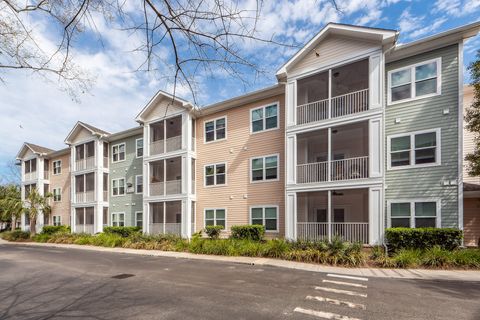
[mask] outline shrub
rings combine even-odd
[[[462,250],[457,250],[452,252],[451,255],[451,263],[457,266],[459,266],[467,268],[480,268],[480,249],[460,249]]]
[[[44,226],[42,229],[41,234],[51,235],[57,233],[62,232],[67,233],[65,232],[70,232],[70,227],[62,225],[60,226]]]
[[[135,233],[138,233],[141,229],[140,227],[132,226],[114,226],[110,226],[108,227],[104,227],[104,233],[111,234],[117,234],[125,238]]]
[[[220,225],[208,225],[210,226],[206,226],[204,230],[207,235],[212,239],[218,239],[220,235],[221,231],[224,227]]]
[[[422,265],[429,267],[444,267],[448,266],[452,264],[452,252],[441,248],[440,246],[435,246],[432,248],[428,249],[423,253],[421,261]]]
[[[262,256],[274,258],[283,258],[285,255],[290,249],[290,244],[284,240],[280,239],[274,239],[270,241],[267,241],[262,249]]]
[[[403,249],[429,249],[439,245],[442,249],[451,250],[457,249],[461,244],[463,233],[461,230],[452,228],[390,228],[386,230],[385,235],[387,242],[389,251],[394,252]]]
[[[400,249],[395,255],[392,259],[392,264],[397,267],[404,268],[410,268],[417,267],[421,262],[421,256],[422,252],[420,250],[416,249]]]
[[[262,225],[239,225],[235,226],[231,226],[231,238],[234,239],[245,239],[257,241],[261,241],[262,240],[265,233],[265,227]]]
[[[48,242],[51,236],[52,235],[47,234],[39,233],[41,234],[37,234],[31,239],[36,242],[44,243]]]
[[[1,236],[4,240],[11,241],[19,241],[26,240],[30,238],[30,233],[28,232],[23,231],[19,230],[14,230],[16,231],[3,232],[1,235]]]

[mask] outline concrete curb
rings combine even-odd
[[[460,270],[439,270],[417,269],[392,269],[370,268],[349,268],[320,265],[266,258],[240,257],[220,256],[196,254],[181,252],[176,252],[153,250],[118,248],[109,248],[83,245],[65,244],[58,244],[27,242],[10,242],[0,239],[0,244],[15,245],[23,245],[40,247],[63,248],[101,252],[107,252],[151,256],[166,257],[197,260],[204,260],[245,264],[254,265],[279,267],[283,268],[313,272],[330,273],[379,278],[412,279],[435,280],[477,281],[480,281],[480,271]]]

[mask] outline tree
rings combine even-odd
[[[480,50],[477,51],[476,59],[470,64],[468,68],[471,78],[471,84],[473,88],[474,95],[472,104],[467,108],[465,117],[466,123],[466,129],[474,133],[475,134],[474,141],[474,148],[473,152],[466,155],[465,159],[468,163],[468,173],[472,176],[480,176]]]
[[[50,215],[51,211],[51,207],[48,200],[52,197],[51,192],[45,195],[41,195],[36,188],[32,188],[26,197],[25,202],[25,206],[24,210],[26,214],[28,214],[29,219],[30,223],[30,233],[33,237],[36,233],[36,224],[38,216],[42,211],[44,215]]]
[[[9,185],[7,186],[0,186],[0,221],[10,222],[12,231],[15,230],[16,223],[24,209],[23,204],[21,200],[21,196],[20,189],[17,185]]]

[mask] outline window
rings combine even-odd
[[[260,157],[251,159],[251,180],[252,182],[272,180],[278,180],[278,155],[272,155],[270,156]]]
[[[142,175],[139,175],[135,176],[135,193],[137,194],[139,194],[143,193],[143,177]]]
[[[205,209],[205,226],[213,225],[222,226],[224,230],[226,226],[226,210],[224,209]]]
[[[278,206],[263,206],[261,207],[253,207],[249,210],[251,210],[251,225],[261,225],[265,226],[265,231],[278,231]]]
[[[125,193],[125,179],[123,178],[119,178],[117,179],[113,179],[112,182],[112,195],[115,196],[124,195]]]
[[[224,163],[219,163],[221,164],[217,164],[209,165],[205,166],[205,186],[224,185],[226,184],[226,164]]]
[[[271,105],[265,106],[257,108],[251,110],[251,131],[252,133],[274,129],[278,128],[278,104],[273,104]]]
[[[390,203],[390,220],[391,227],[410,227],[414,228],[429,227],[436,227],[441,225],[437,218],[439,209],[440,201],[419,200],[415,201],[394,202]]]
[[[440,139],[441,133],[440,129],[436,129],[429,131],[425,131],[399,135],[391,136],[388,138],[389,160],[389,169],[396,168],[414,167],[423,166],[439,165],[441,163],[440,158]]]
[[[120,226],[125,226],[124,219],[124,213],[112,213],[112,226],[117,226],[122,227]]]
[[[407,101],[419,98],[436,95],[441,93],[441,59],[439,58],[388,72],[388,79],[389,83],[388,100],[390,104],[397,102]]]
[[[143,212],[137,212],[135,213],[136,221],[136,226],[142,228],[143,226]]]
[[[136,157],[138,158],[143,157],[143,138],[138,138],[140,139],[136,139]]]
[[[123,144],[120,144],[112,146],[112,162],[117,162],[125,160],[125,143],[121,143]]]
[[[61,200],[61,188],[54,188],[53,191],[53,198],[54,202],[60,202]]]
[[[60,226],[61,224],[61,216],[55,215],[57,216],[53,216],[53,225],[56,226]]]
[[[62,164],[61,160],[55,160],[57,161],[53,161],[53,174],[56,175],[61,174],[61,164]]]
[[[205,142],[210,142],[218,140],[221,140],[226,138],[226,116],[221,118],[205,122]]]

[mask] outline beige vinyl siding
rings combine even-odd
[[[232,225],[242,225],[250,223],[250,206],[273,205],[278,206],[279,232],[271,235],[284,236],[284,143],[285,136],[284,121],[284,94],[271,98],[258,101],[254,103],[238,107],[197,119],[196,124],[197,140],[196,188],[197,192],[196,217],[196,230],[201,230],[204,226],[204,208],[225,208],[227,213],[226,221],[227,232]],[[279,154],[279,177],[278,181],[250,183],[250,158],[273,154]],[[279,102],[278,114],[279,118],[279,128],[275,130],[250,134],[250,109],[270,104],[274,102]],[[218,117],[227,116],[227,139],[218,142],[204,143],[204,122]],[[227,186],[204,187],[204,165],[223,162],[227,163]]]
[[[53,216],[61,216],[61,225],[70,225],[71,199],[71,184],[70,161],[70,152],[63,155],[49,159],[49,173],[50,171],[49,179],[50,183],[49,188],[50,192],[53,194],[53,189],[57,188],[61,188],[61,201],[57,202],[53,201],[53,196],[50,201],[52,210],[49,220],[49,224],[53,224]],[[53,173],[53,162],[61,159],[61,174],[55,175]]]
[[[463,153],[464,159],[467,154],[473,152],[475,144],[475,135],[469,131],[465,127],[466,123],[464,120],[463,141]],[[469,108],[473,101],[473,87],[469,86],[464,86],[464,95],[463,99],[464,113],[465,114],[467,109]],[[468,162],[464,160],[463,173],[463,181],[469,183],[480,184],[480,177],[473,177],[468,174]]]
[[[386,106],[385,119],[385,136],[387,140],[390,135],[419,131],[421,130],[441,128],[441,166],[393,170],[386,170],[386,200],[432,198],[441,198],[441,219],[443,227],[458,227],[458,185],[444,186],[444,181],[457,180],[458,174],[458,45],[454,45],[387,64],[385,72],[440,57],[442,61],[442,76],[441,95]],[[444,109],[448,109],[448,114],[444,114]],[[385,84],[388,91],[388,80]],[[396,118],[401,123],[395,123]],[[386,143],[384,149],[388,152]]]
[[[480,245],[480,198],[465,198],[464,201],[464,246],[476,246]]]

